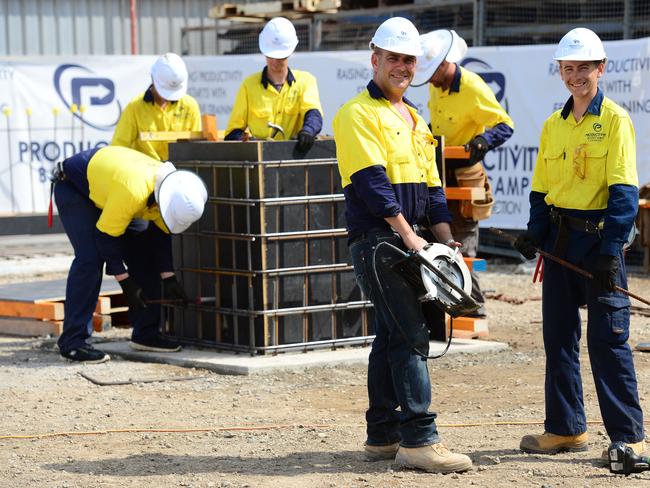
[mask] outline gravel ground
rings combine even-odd
[[[490,264],[490,272],[483,274],[482,287],[489,289],[490,339],[507,342],[511,350],[483,355],[452,355],[429,363],[433,389],[433,409],[438,412],[439,431],[448,447],[471,456],[475,468],[466,474],[434,475],[393,468],[390,461],[365,462],[361,453],[366,405],[365,368],[345,366],[251,377],[222,376],[209,372],[162,365],[115,360],[99,365],[76,365],[61,360],[47,339],[0,338],[0,408],[3,428],[0,434],[0,487],[151,487],[174,486],[199,487],[400,487],[463,486],[496,487],[649,487],[650,472],[624,478],[610,474],[597,459],[608,442],[600,418],[585,347],[582,361],[586,406],[590,422],[590,450],[553,456],[522,454],[517,447],[523,434],[542,432],[544,361],[540,332],[540,287],[531,283],[530,268]],[[650,408],[650,353],[634,352],[643,408]],[[190,381],[144,383],[116,386],[97,386],[80,376],[82,372],[105,381],[183,377],[198,377]],[[633,315],[630,344],[650,340],[649,316]],[[630,277],[630,289],[642,295],[649,289],[650,277],[638,275]],[[114,330],[97,337],[108,341],[129,332]],[[43,437],[31,436],[64,432],[68,434]],[[516,296],[524,303],[511,303]]]

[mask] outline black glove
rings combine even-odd
[[[163,288],[163,295],[164,299],[169,300],[178,300],[182,301],[184,307],[189,303],[189,299],[183,288],[175,276],[171,276],[162,280]]]
[[[132,310],[141,310],[147,307],[143,293],[141,288],[128,276],[125,280],[119,281],[119,285],[120,285],[127,300],[129,308]]]
[[[536,255],[537,251],[537,244],[534,238],[527,232],[517,237],[513,245],[517,251],[518,251],[528,260],[534,259]]]
[[[315,140],[315,136],[303,130],[300,130],[297,135],[297,139],[298,141],[296,145],[296,149],[301,152],[307,152],[313,145]]]
[[[599,287],[607,291],[614,291],[616,284],[615,280],[619,269],[619,261],[616,256],[602,255],[598,255],[593,273],[593,282]]]
[[[485,156],[489,149],[489,145],[487,140],[483,136],[477,135],[464,147],[470,151],[469,162],[470,164],[474,164],[478,162],[483,160]]]

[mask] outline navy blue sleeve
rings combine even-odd
[[[394,190],[388,178],[384,167],[380,165],[374,165],[355,172],[351,177],[351,181],[355,191],[364,202],[373,215],[381,218],[394,217],[401,213],[401,207],[396,198]]]
[[[306,132],[314,136],[318,135],[321,131],[323,122],[322,115],[318,109],[310,109],[305,113],[303,125],[301,130]]]
[[[513,132],[513,128],[506,124],[502,122],[487,130],[481,135],[486,139],[491,150],[501,145],[512,136]]]
[[[101,257],[106,263],[106,274],[111,275],[116,275],[126,273],[126,269],[123,262],[123,241],[122,236],[114,237],[95,229],[95,238],[98,251]]]
[[[151,247],[154,254],[154,260],[158,272],[173,272],[174,270],[173,266],[172,243],[171,235],[164,232],[155,225],[150,225]]]
[[[635,219],[638,209],[638,188],[632,185],[618,184],[609,186],[609,195],[607,208],[604,215],[604,227],[601,233],[601,240],[600,253],[605,255],[616,256],[623,245],[626,241]]]
[[[441,222],[445,222],[452,223],[452,217],[447,206],[445,193],[442,187],[428,187],[429,197],[429,203],[427,215],[429,221],[429,225],[434,225]]]
[[[226,141],[240,141],[244,139],[244,137],[245,131],[241,129],[234,129],[224,137],[225,142]]]
[[[531,191],[529,198],[530,204],[530,216],[528,224],[528,231],[533,237],[538,245],[542,243],[549,229],[549,213],[550,209],[544,199],[546,194],[541,192]]]

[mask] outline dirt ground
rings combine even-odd
[[[429,363],[433,389],[432,409],[438,412],[439,431],[448,447],[470,455],[475,468],[466,474],[434,475],[395,469],[389,461],[369,462],[363,461],[364,414],[367,404],[364,367],[339,366],[260,376],[238,377],[157,364],[144,364],[116,359],[101,365],[76,365],[61,360],[47,339],[0,338],[0,408],[2,419],[0,437],[0,486],[5,487],[283,487],[428,487],[432,486],[525,487],[551,487],[650,486],[650,472],[624,478],[610,474],[597,459],[608,442],[600,418],[585,346],[582,364],[590,438],[590,451],[552,456],[522,454],[517,447],[523,434],[542,432],[544,360],[540,331],[540,286],[531,284],[531,270],[490,264],[481,284],[494,296],[527,298],[521,305],[495,298],[488,299],[490,339],[509,343],[509,351],[482,355],[450,355]],[[650,410],[650,353],[634,352],[643,410]],[[79,375],[81,371],[106,381],[184,376],[200,376],[190,381],[162,382],[115,386],[96,386]],[[633,315],[630,344],[650,340],[650,317]],[[632,275],[629,288],[642,295],[648,295],[650,276]],[[112,331],[96,338],[110,341],[126,331]],[[70,434],[37,438],[31,436],[63,432]]]

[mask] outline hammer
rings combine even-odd
[[[285,133],[282,127],[279,125],[269,122],[267,122],[267,126],[272,129],[272,131],[270,135],[267,139],[268,140],[273,140],[279,131],[282,134],[283,138],[286,138]]]

